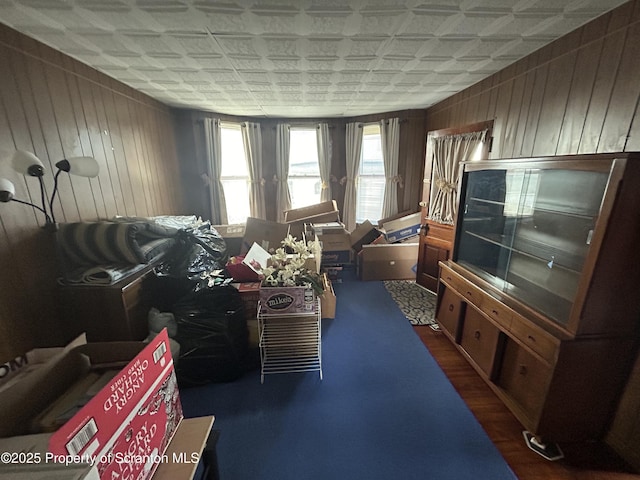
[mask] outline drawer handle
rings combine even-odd
[[[449,275],[448,277],[447,275],[446,280],[450,282],[451,281],[451,277]]]
[[[478,330],[477,329],[474,333],[474,338],[479,340],[481,336],[481,332]]]
[[[492,312],[494,315],[498,316],[499,314],[499,312],[497,310],[493,309]]]
[[[466,294],[467,296],[472,297],[473,295],[471,291],[467,291]]]
[[[525,365],[520,365],[519,368],[519,374],[522,375],[526,375],[527,373],[527,366]]]
[[[452,304],[450,304],[448,308],[448,309],[451,313],[454,309],[454,305]]]
[[[535,343],[536,341],[535,337],[531,336],[533,335],[528,335],[528,339],[533,342]]]

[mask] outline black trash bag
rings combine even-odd
[[[243,302],[237,289],[231,286],[223,286],[203,289],[190,293],[174,305],[173,311],[178,327],[175,339],[180,345],[180,355],[176,365],[176,374],[181,387],[197,386],[212,382],[228,382],[239,378],[245,371],[248,349],[248,331]]]
[[[176,235],[177,243],[167,255],[161,264],[156,269],[156,275],[196,281],[200,280],[202,276],[218,270],[223,270],[228,260],[228,254],[226,242],[208,221],[196,228],[180,230]]]

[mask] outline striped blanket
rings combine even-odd
[[[136,221],[132,222],[122,221],[103,221],[99,222],[84,222],[60,224],[57,234],[57,243],[66,265],[74,267],[86,265],[121,264],[147,264],[166,252],[174,246],[177,229],[164,226],[154,222]]]

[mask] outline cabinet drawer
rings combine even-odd
[[[551,375],[551,369],[541,361],[523,348],[516,342],[510,339],[506,343],[501,367],[497,383],[526,413],[528,418],[536,419],[543,405]]]
[[[460,343],[462,347],[481,370],[491,377],[495,359],[501,337],[501,333],[495,326],[482,316],[482,314],[472,307],[467,307],[464,318]]]
[[[510,331],[513,336],[551,363],[553,363],[555,359],[557,348],[559,344],[558,340],[537,326],[520,318],[518,315],[513,317]]]
[[[483,299],[482,291],[471,283],[447,267],[442,267],[441,279],[450,286],[459,292],[461,296],[468,300],[475,305],[479,307],[482,305]]]
[[[462,308],[462,300],[454,291],[449,288],[445,288],[441,298],[436,316],[436,319],[439,325],[451,335],[451,337],[458,341],[458,337],[460,320],[460,315]]]
[[[488,295],[485,295],[482,301],[480,308],[492,319],[498,324],[508,329],[510,328],[512,320],[512,311],[498,300]]]

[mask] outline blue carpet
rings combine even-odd
[[[431,479],[438,480],[489,479],[496,480],[516,478],[498,451],[422,343],[381,282],[349,281],[336,285],[337,311],[335,320],[324,320],[322,340],[324,380],[320,380],[317,372],[271,375],[261,384],[258,369],[233,382],[185,389],[181,393],[185,415],[191,417],[212,414],[216,416],[214,428],[221,431],[217,447],[221,480],[324,480]]]

